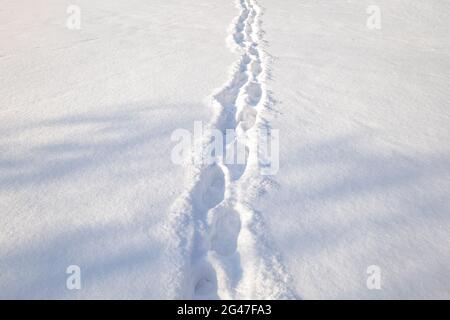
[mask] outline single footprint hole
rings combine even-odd
[[[247,131],[254,126],[255,122],[256,122],[257,112],[254,108],[250,107],[245,107],[239,114],[237,118],[237,121],[238,125],[244,132]]]
[[[195,287],[195,295],[198,296],[203,296],[207,295],[213,291],[214,289],[214,284],[212,280],[206,277],[202,278],[197,282],[197,283]]]
[[[236,43],[242,45],[243,39],[244,41],[244,34],[242,32],[238,32],[234,34],[234,39]]]
[[[246,168],[249,151],[248,147],[245,145],[245,141],[243,142],[236,140],[234,143],[227,147],[227,153],[226,164],[229,170],[230,174],[230,179],[233,181],[239,180],[244,173]]]
[[[246,54],[242,57],[242,64],[246,65],[250,63],[252,61],[250,57]]]
[[[256,106],[259,102],[261,100],[262,92],[261,86],[260,84],[255,82],[251,82],[248,86],[246,90],[247,90],[247,93],[248,97],[247,102],[252,106]]]
[[[202,199],[203,204],[208,208],[212,208],[219,204],[224,198],[225,188],[225,179],[224,174],[221,168],[217,164],[213,164],[202,174],[204,175],[202,178],[204,182],[202,188],[203,188]]]
[[[214,234],[211,240],[211,248],[219,254],[224,256],[228,256],[234,253],[237,249],[237,242],[238,238],[241,228],[241,221],[238,213],[234,209],[227,207],[219,207],[214,210],[214,214],[216,219],[215,224]]]

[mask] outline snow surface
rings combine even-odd
[[[38,5],[28,0],[1,0],[0,11],[0,298],[122,298],[206,298],[345,299],[450,298],[450,72],[450,2],[439,0],[346,0],[229,0],[116,0],[41,0]],[[192,131],[196,120],[218,130],[232,129],[250,141],[244,165],[176,165],[171,161],[172,133],[180,127]],[[274,176],[260,175],[265,163],[256,149],[261,131],[277,129],[280,134],[280,171]],[[82,273],[82,290],[66,289],[66,267],[78,264]],[[67,9],[73,3],[82,9],[82,30],[66,29]],[[382,290],[367,290],[367,267],[377,264],[382,272]],[[367,29],[367,6],[375,4],[381,8],[382,29]]]

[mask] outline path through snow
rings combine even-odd
[[[179,218],[183,216],[194,226],[191,230],[186,225],[186,220],[178,220],[175,227],[186,241],[185,253],[191,261],[184,266],[190,270],[186,280],[185,296],[189,298],[208,299],[295,298],[287,284],[288,278],[267,239],[262,219],[258,212],[250,204],[249,199],[256,197],[261,193],[264,183],[268,178],[261,175],[261,163],[258,146],[262,133],[270,129],[262,114],[269,107],[270,99],[265,84],[267,76],[268,57],[263,49],[262,32],[260,28],[262,9],[255,0],[241,0],[237,2],[240,12],[230,29],[229,43],[232,49],[240,54],[239,62],[233,67],[230,81],[213,95],[212,103],[217,111],[215,118],[209,126],[210,130],[220,130],[227,145],[222,155],[218,156],[212,165],[199,165],[195,170],[192,186],[189,191],[176,202],[173,214]],[[245,159],[231,164],[224,160],[229,152],[239,143],[245,143]],[[206,134],[206,139],[203,143],[203,152],[208,153],[208,146],[212,141],[212,134]],[[181,230],[190,230],[190,234]]]

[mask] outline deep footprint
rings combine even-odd
[[[235,181],[240,179],[244,173],[247,165],[247,163],[249,152],[249,148],[241,143],[237,142],[236,145],[231,146],[234,147],[236,151],[235,154],[237,154],[233,159],[233,160],[226,164],[230,174],[230,177],[231,181]]]
[[[237,244],[238,238],[241,228],[241,221],[238,213],[234,209],[227,206],[219,206],[211,212],[214,218],[214,224],[213,233],[211,237],[211,249],[223,256],[228,256],[236,252],[237,248]]]

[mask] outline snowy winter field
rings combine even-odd
[[[0,299],[110,299],[402,299],[450,299],[450,1],[435,0],[126,0],[0,0]],[[223,154],[208,152],[212,136],[224,138]],[[234,164],[224,160],[241,141],[246,141]],[[180,148],[188,133],[192,133],[192,149]],[[207,154],[213,162],[198,161]],[[260,151],[266,140],[269,151]]]

